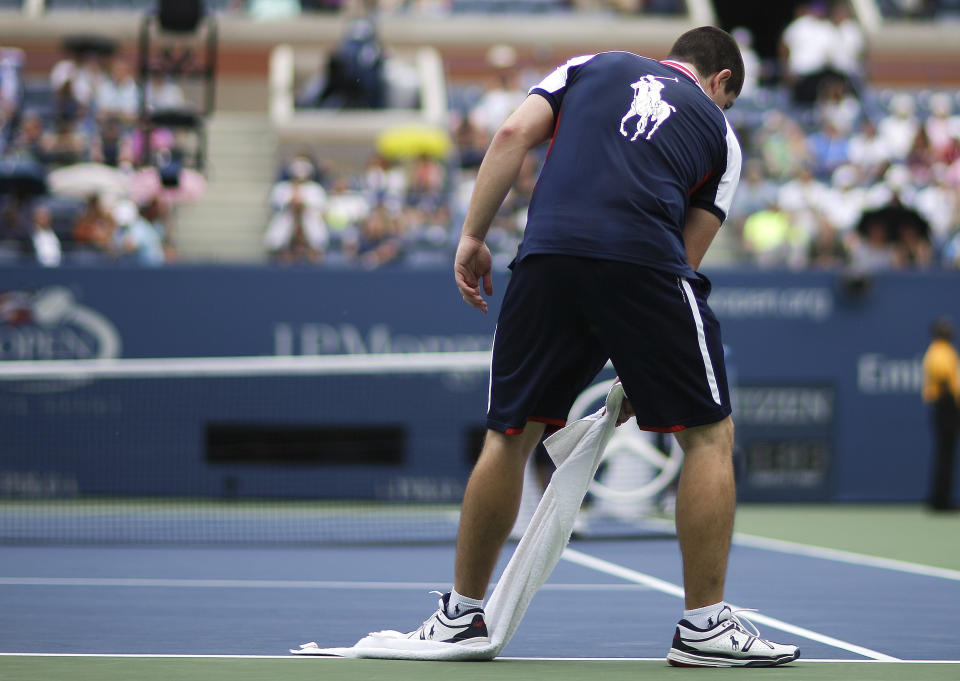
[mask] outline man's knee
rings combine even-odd
[[[722,420],[714,423],[687,429],[676,433],[677,440],[687,456],[693,452],[711,450],[717,453],[728,455],[732,455],[734,436],[734,426],[732,418],[728,416]]]
[[[524,463],[541,439],[544,431],[544,425],[536,422],[528,422],[522,433],[507,434],[488,428],[485,438],[481,456],[493,454],[503,455],[518,459]]]

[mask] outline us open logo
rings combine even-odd
[[[0,292],[0,361],[29,360],[109,359],[119,357],[122,345],[120,335],[114,324],[101,313],[79,303],[73,292],[62,286],[54,286],[34,291],[12,291]]]

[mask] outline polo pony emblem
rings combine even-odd
[[[661,93],[664,87],[662,80],[671,80],[678,83],[678,78],[658,77],[650,74],[631,84],[633,91],[633,99],[627,112],[623,117],[620,124],[620,133],[625,137],[629,135],[626,124],[632,117],[637,116],[635,132],[630,139],[631,143],[646,132],[645,140],[649,140],[676,108],[661,98]],[[651,129],[647,132],[648,125]]]

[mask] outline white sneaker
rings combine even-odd
[[[467,646],[488,646],[490,642],[482,608],[469,609],[453,618],[447,616],[446,609],[450,596],[450,592],[441,596],[439,603],[439,609],[416,630],[408,634],[406,637]]]
[[[688,667],[761,667],[781,665],[796,660],[801,654],[797,646],[776,643],[760,638],[757,628],[746,619],[742,621],[728,606],[724,606],[713,626],[702,630],[684,619],[678,623],[667,659],[670,665]],[[745,628],[744,623],[748,624],[752,632]]]

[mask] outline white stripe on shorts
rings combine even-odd
[[[703,359],[706,376],[711,392],[712,398],[716,404],[722,405],[714,371],[707,347],[706,342],[702,318],[700,312],[693,290],[686,278],[680,277],[681,283],[694,318],[700,351]]]
[[[487,414],[489,414],[492,404],[492,383],[493,361],[493,353],[491,349],[491,354],[489,366],[488,379],[488,391]],[[491,348],[495,345],[496,332],[497,328],[495,325]]]

